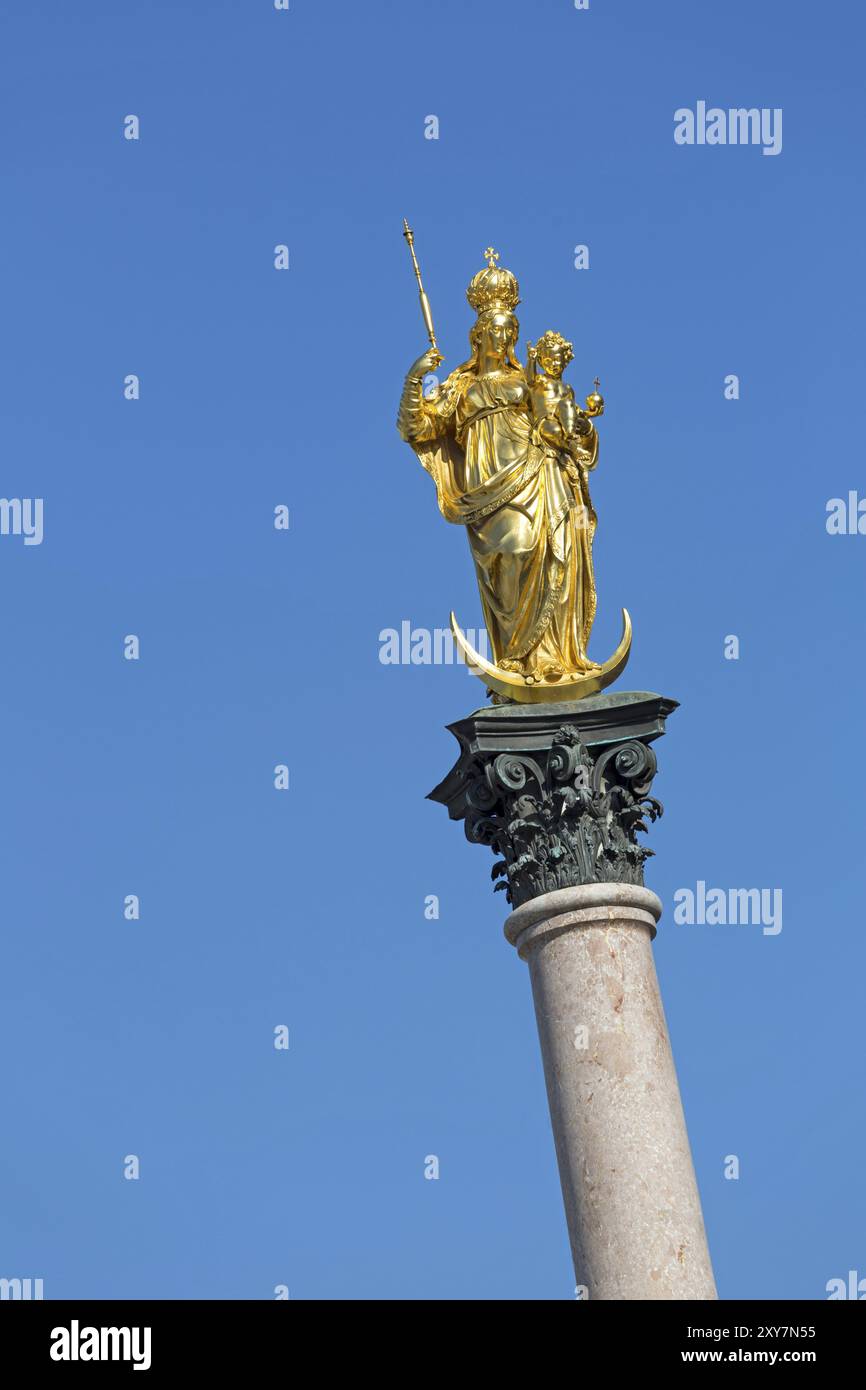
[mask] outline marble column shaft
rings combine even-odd
[[[651,946],[662,903],[653,892],[635,885],[598,883],[554,890],[519,906],[506,921],[505,934],[529,967],[555,1144],[577,1282],[583,1296],[593,1300],[715,1299],[716,1293],[688,1138]]]

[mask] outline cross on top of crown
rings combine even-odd
[[[496,268],[495,263],[500,259],[499,254],[494,250],[492,246],[488,246],[483,253],[484,256],[488,263],[489,268]]]
[[[593,383],[596,389],[596,392],[598,392],[600,385],[600,381],[598,377],[596,377]]]

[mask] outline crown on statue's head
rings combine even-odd
[[[487,310],[500,310],[513,311],[519,302],[519,285],[515,276],[509,270],[497,266],[499,255],[489,246],[484,253],[488,264],[474,276],[467,290],[467,299],[478,315]]]

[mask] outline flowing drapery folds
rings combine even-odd
[[[589,496],[588,473],[597,464],[598,434],[590,423],[578,449],[560,450],[540,439],[532,423],[526,377],[516,363],[505,363],[501,370],[481,374],[471,362],[456,370],[432,398],[424,398],[419,380],[407,377],[397,426],[435,482],[439,507],[446,520],[466,527],[476,571],[484,616],[496,665],[538,679],[554,674],[579,674],[598,669],[586,654],[597,604],[591,550],[597,520]]]

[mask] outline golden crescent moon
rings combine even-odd
[[[598,670],[582,675],[573,675],[557,681],[546,680],[528,683],[522,675],[506,671],[489,662],[472,647],[459,626],[452,610],[450,617],[452,634],[458,649],[471,669],[491,691],[518,703],[550,703],[576,700],[598,693],[617,679],[624,669],[629,659],[632,637],[632,626],[628,610],[622,608],[622,634],[620,642],[613,654]]]

